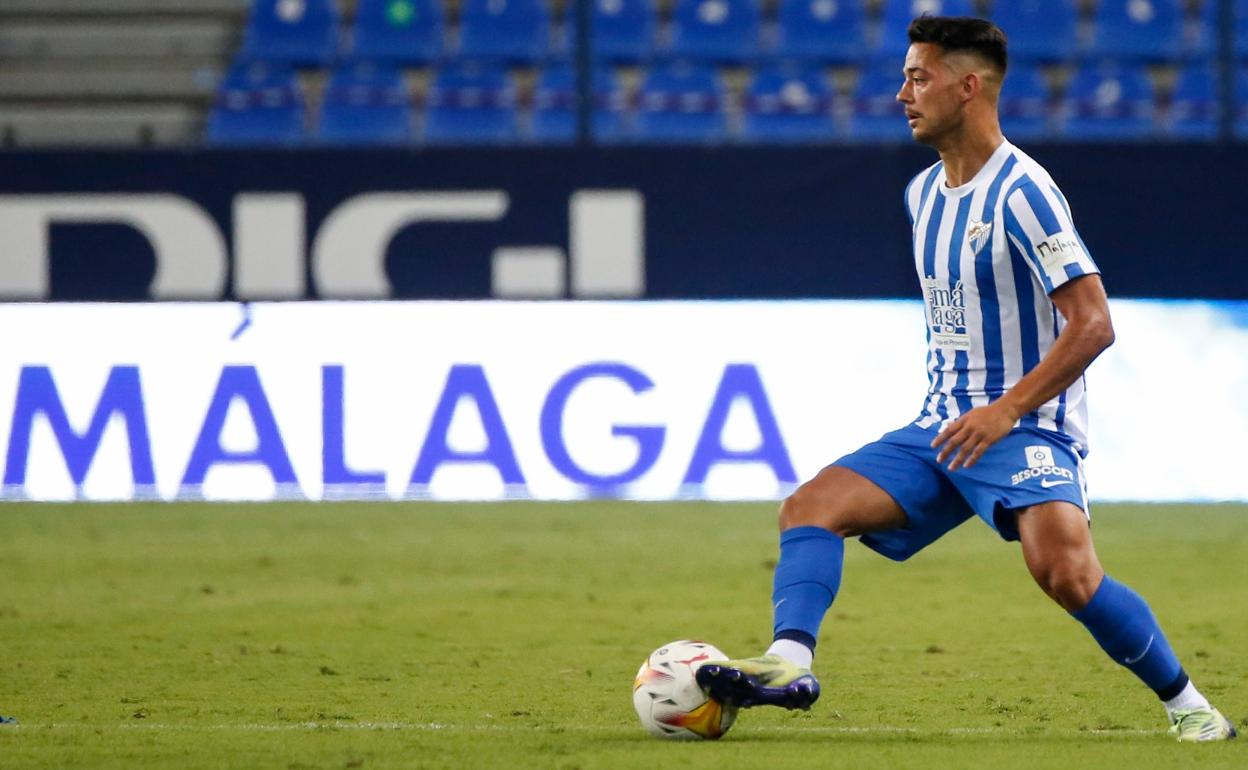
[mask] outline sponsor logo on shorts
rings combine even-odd
[[[1013,486],[1034,478],[1041,478],[1041,487],[1048,488],[1075,481],[1073,472],[1056,464],[1051,447],[1044,445],[1033,445],[1024,448],[1027,468],[1012,475],[1011,480]]]

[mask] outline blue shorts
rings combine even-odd
[[[1086,483],[1079,454],[1062,435],[1034,428],[1016,428],[987,450],[974,466],[953,471],[935,461],[938,451],[930,446],[938,431],[934,428],[925,429],[912,424],[890,433],[833,463],[864,476],[887,492],[903,509],[909,519],[904,527],[863,535],[862,542],[884,556],[899,561],[907,559],[975,514],[1008,541],[1019,540],[1014,511],[1049,501],[1068,501],[1088,513]]]

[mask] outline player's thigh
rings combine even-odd
[[[1049,501],[1016,511],[1016,523],[1023,554],[1028,570],[1043,590],[1069,609],[1076,610],[1085,605],[1099,585],[1104,573],[1094,548],[1087,515],[1081,508],[1067,501]]]
[[[799,526],[819,526],[845,538],[902,527],[908,522],[905,512],[892,496],[876,484],[853,470],[832,464],[819,472],[815,477],[803,484],[781,504],[780,527],[782,531]]]

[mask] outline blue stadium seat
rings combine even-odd
[[[424,135],[427,142],[435,144],[493,144],[514,142],[518,139],[516,93],[507,72],[499,66],[473,62],[461,62],[437,71],[430,88],[426,112]]]
[[[531,63],[546,58],[550,45],[550,19],[544,0],[464,0],[460,13],[460,43],[458,54],[463,59],[492,59],[520,63]]]
[[[591,6],[592,55],[595,60],[616,63],[636,63],[649,59],[653,53],[657,24],[657,15],[653,0],[590,0]],[[565,41],[575,39],[577,4],[575,0],[567,0],[564,21],[565,50],[570,54],[575,54],[575,48]]]
[[[886,0],[883,12],[883,21],[880,39],[874,55],[877,60],[902,60],[909,46],[907,30],[911,21],[915,18],[925,14],[933,16],[977,16],[971,0]]]
[[[1154,134],[1154,95],[1152,85],[1143,67],[1118,67],[1103,65],[1099,67],[1089,66],[1079,69],[1070,83],[1062,110],[1064,118],[1061,133],[1064,138],[1078,140],[1133,139],[1146,138]]]
[[[639,89],[635,136],[638,141],[654,143],[708,143],[721,141],[725,138],[724,93],[716,74],[711,67],[677,63],[652,69],[645,76]]]
[[[532,126],[532,138],[538,143],[570,143],[577,139],[577,108],[579,101],[575,71],[568,65],[554,65],[543,70],[538,77],[534,88]],[[602,67],[594,70],[592,90],[594,105],[591,115],[591,129],[594,140],[601,142],[618,142],[627,137],[627,97],[610,69]]]
[[[839,137],[834,118],[832,93],[819,70],[815,68],[803,69],[791,66],[765,68],[756,74],[745,92],[744,105],[744,138],[748,141],[760,143],[804,143],[828,141]]]
[[[391,61],[403,64],[423,64],[437,59],[442,50],[443,28],[440,4],[432,0],[359,0],[354,24],[352,56],[358,60]]]
[[[302,66],[320,66],[329,62],[337,52],[339,31],[339,13],[333,0],[254,0],[246,26],[240,56],[252,60],[280,61]]]
[[[778,58],[830,62],[854,62],[861,59],[866,49],[866,26],[867,14],[864,0],[781,0],[775,43],[770,52]]]
[[[671,28],[671,38],[667,53],[674,57],[710,62],[737,63],[752,60],[758,53],[761,13],[758,0],[676,0]]]
[[[1160,60],[1171,60],[1179,58],[1184,48],[1183,14],[1180,0],[1100,0],[1094,19],[1093,37],[1086,53],[1089,58]]]
[[[1207,64],[1190,65],[1179,73],[1174,87],[1167,123],[1167,129],[1170,136],[1182,139],[1215,139],[1219,135],[1221,115],[1218,88],[1218,79],[1214,70]]]
[[[997,0],[993,6],[992,19],[1007,33],[1010,61],[1029,60],[1049,62],[1065,61],[1073,58],[1077,50],[1077,34],[1078,10],[1075,0]]]
[[[1196,23],[1185,37],[1185,56],[1189,59],[1201,59],[1217,56],[1220,52],[1220,8],[1221,0],[1199,0],[1201,4]],[[1248,57],[1248,0],[1232,0],[1232,43],[1235,54],[1240,59]]]
[[[365,144],[384,145],[403,144],[412,141],[412,112],[409,93],[398,70],[390,65],[365,61],[342,66],[333,73],[325,90],[318,126],[318,136],[321,141],[333,144]]]
[[[904,116],[904,107],[895,99],[904,81],[900,61],[862,69],[853,92],[851,113],[849,117],[848,134],[851,138],[860,140],[894,142],[910,140],[912,136],[910,128]]]
[[[296,145],[302,142],[304,133],[305,111],[303,96],[291,66],[286,63],[269,63],[258,61],[238,61],[232,66],[219,87],[216,102],[207,122],[206,140],[212,145]]]
[[[1003,133],[1012,140],[1037,140],[1046,137],[1049,132],[1049,118],[1052,112],[1048,86],[1042,73],[1038,68],[1024,62],[1010,65],[999,102],[999,111]]]

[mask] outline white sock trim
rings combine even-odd
[[[809,669],[813,662],[813,650],[794,640],[788,639],[780,639],[773,642],[765,654],[774,654],[794,664],[800,668]]]
[[[1189,680],[1184,689],[1172,699],[1163,702],[1168,715],[1177,710],[1206,709],[1212,708],[1210,703],[1195,687]]]

